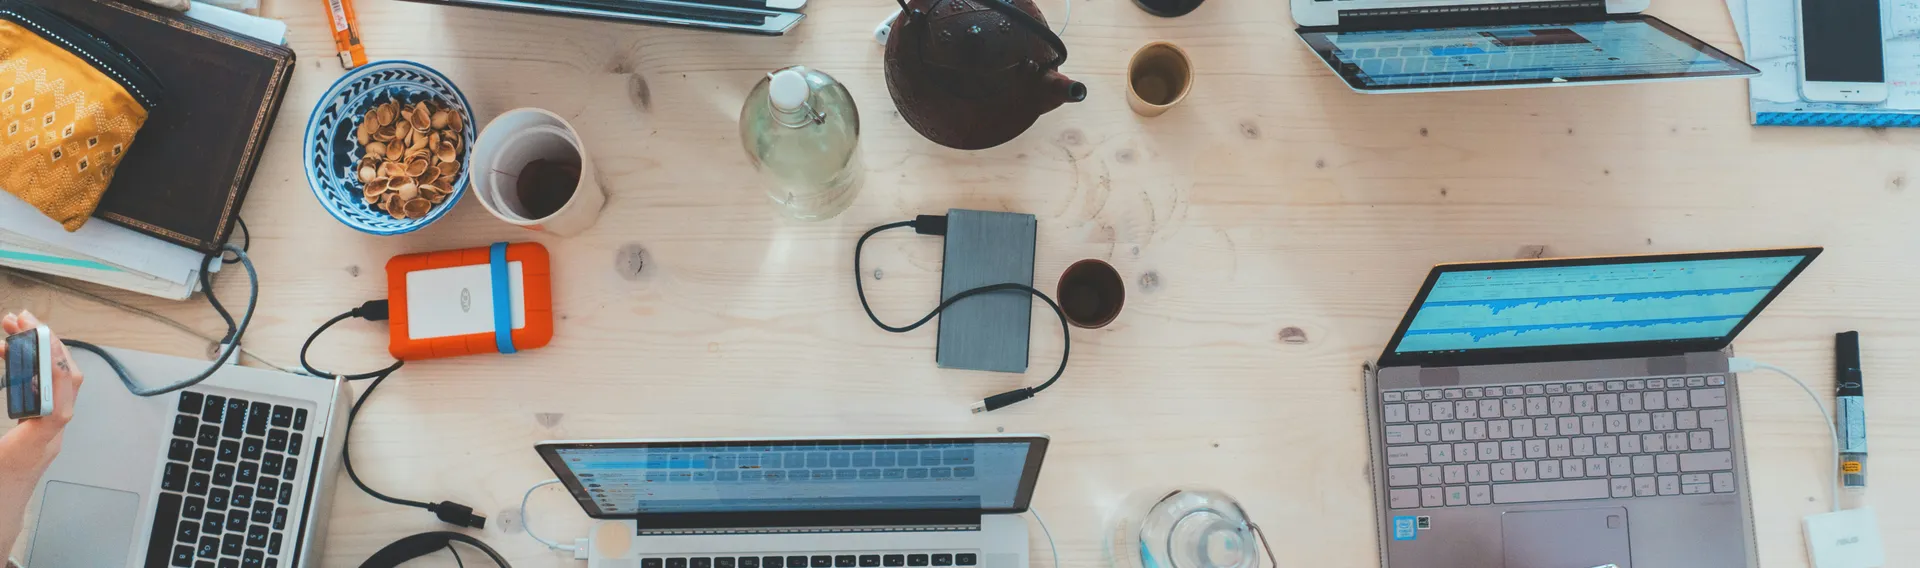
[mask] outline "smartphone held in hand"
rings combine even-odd
[[[45,416],[53,411],[53,404],[51,384],[53,352],[51,331],[45,326],[41,325],[6,338],[6,384],[9,418],[15,420]]]

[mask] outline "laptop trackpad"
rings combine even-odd
[[[1626,509],[1619,507],[1544,511],[1509,512],[1502,516],[1502,538],[1506,568],[1590,568],[1612,564],[1622,568],[1631,568]]]
[[[54,481],[49,481],[44,490],[27,565],[39,567],[92,566],[127,566],[130,546],[135,536],[134,525],[140,515],[138,495],[134,493]]]

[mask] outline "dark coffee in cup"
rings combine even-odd
[[[527,218],[534,219],[543,219],[556,213],[572,199],[581,177],[581,164],[577,161],[541,158],[529,162],[521,171],[516,181],[516,194]]]
[[[1109,263],[1096,259],[1087,259],[1075,263],[1062,274],[1056,292],[1057,299],[1069,322],[1075,326],[1090,329],[1104,327],[1117,318],[1125,302],[1125,287],[1119,274]]]

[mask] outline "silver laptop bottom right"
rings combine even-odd
[[[1369,420],[1373,443],[1384,567],[1405,568],[1750,568],[1756,559],[1736,383],[1720,352],[1675,357],[1442,368],[1386,368],[1369,375]]]

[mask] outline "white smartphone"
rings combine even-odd
[[[1888,98],[1882,42],[1882,0],[1794,0],[1799,28],[1798,46],[1800,91],[1804,99],[1811,102],[1880,103]]]
[[[6,338],[6,385],[8,401],[8,416],[12,419],[36,418],[51,413],[53,409],[52,389],[50,383],[53,375],[52,364],[54,353],[52,347],[52,335],[48,327],[41,325]]]

